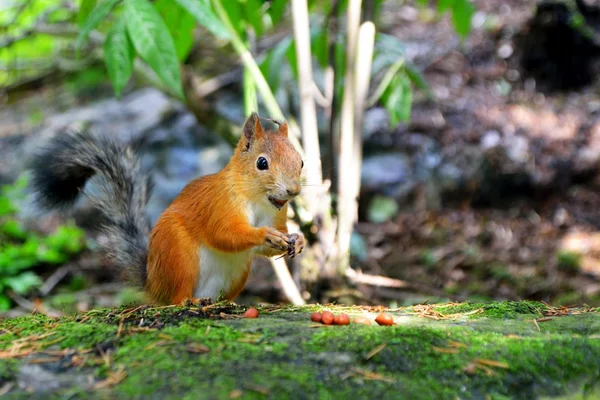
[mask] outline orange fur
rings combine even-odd
[[[273,241],[268,241],[269,229],[274,228],[283,234],[287,234],[287,202],[279,211],[269,202],[271,197],[289,201],[300,192],[301,158],[287,138],[287,126],[284,122],[276,132],[264,132],[257,116],[253,114],[245,123],[244,132],[227,166],[217,174],[202,177],[191,182],[187,185],[162,215],[151,233],[146,290],[152,300],[161,303],[177,304],[188,298],[193,298],[199,281],[212,279],[204,274],[199,254],[202,247],[214,253],[209,254],[248,254],[247,259],[239,268],[234,268],[227,276],[230,281],[223,290],[224,297],[231,301],[241,292],[249,276],[252,255],[272,256],[283,254],[287,251],[270,247]],[[258,205],[274,213],[273,226],[253,226],[251,221],[252,209]],[[257,169],[257,157],[268,159],[269,167],[267,171]]]
[[[182,300],[192,297],[195,284],[198,278],[198,255],[196,249],[197,245],[187,232],[184,221],[179,216],[168,213],[164,213],[153,230],[150,239],[151,244],[148,259],[148,274],[146,290],[151,299],[160,303],[166,303],[179,304]]]

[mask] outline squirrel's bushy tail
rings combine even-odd
[[[54,137],[32,161],[32,186],[38,203],[48,209],[63,209],[73,204],[89,179],[96,174],[100,179],[100,196],[90,198],[94,205],[104,214],[105,222],[103,229],[107,236],[106,251],[116,264],[123,268],[133,283],[144,286],[146,279],[146,266],[148,251],[148,239],[150,227],[146,219],[145,212],[152,185],[148,174],[144,173],[132,147],[120,144],[106,137],[82,132],[68,132]]]

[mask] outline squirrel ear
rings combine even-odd
[[[259,117],[257,113],[253,112],[248,118],[245,123],[243,129],[244,135],[248,142],[258,138],[262,137],[263,133],[263,129],[260,123]]]
[[[287,122],[284,121],[279,124],[278,132],[282,135],[286,137],[288,136],[288,127]]]

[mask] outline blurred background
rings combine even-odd
[[[139,146],[144,167],[151,169],[156,186],[147,213],[152,224],[190,179],[217,172],[227,163],[246,116],[257,108],[261,115],[288,119],[298,143],[305,151],[305,192],[290,211],[290,225],[303,231],[311,246],[300,259],[286,261],[297,290],[280,280],[268,260],[259,260],[238,303],[279,302],[329,302],[399,306],[423,302],[537,299],[556,305],[600,305],[600,176],[600,96],[598,82],[600,1],[465,0],[439,1],[157,0],[0,0],[0,310],[6,317],[37,311],[54,315],[144,301],[139,291],[129,287],[102,253],[101,213],[91,208],[84,198],[68,215],[40,215],[27,188],[27,166],[32,154],[48,139],[69,129],[89,129]]]

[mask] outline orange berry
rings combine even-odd
[[[393,325],[394,321],[393,322],[393,318],[391,315],[384,313],[381,314],[376,317],[375,321],[380,325],[387,325],[385,326]]]
[[[324,311],[322,314],[322,318],[321,322],[326,325],[329,325],[333,323],[334,319],[334,314],[328,311]]]
[[[347,314],[341,313],[343,314],[335,315],[334,320],[334,324],[337,325],[349,325],[350,323],[350,319]]]
[[[244,317],[247,318],[257,318],[259,314],[258,310],[255,308],[250,308],[244,313]]]
[[[322,314],[318,312],[316,312],[311,315],[311,321],[316,322],[321,322],[322,320]]]

